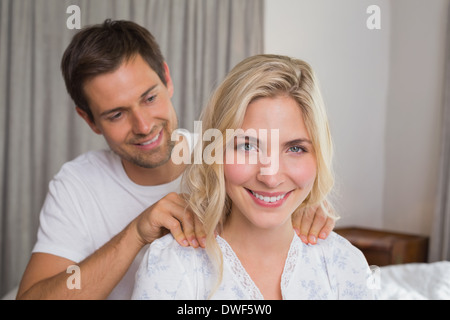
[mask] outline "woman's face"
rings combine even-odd
[[[226,148],[226,157],[224,165],[224,171],[227,193],[232,201],[231,214],[234,219],[240,219],[240,223],[259,228],[275,228],[291,222],[290,216],[305,199],[311,190],[316,177],[316,159],[310,136],[306,128],[301,109],[291,97],[281,96],[273,98],[261,98],[256,100],[249,105],[246,111],[242,128],[245,134],[237,135],[233,143]]]

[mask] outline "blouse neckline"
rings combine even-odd
[[[232,248],[226,240],[217,235],[216,239],[222,251],[224,262],[226,262],[230,268],[233,276],[235,277],[238,283],[242,286],[249,296],[249,299],[260,300],[264,300],[264,297],[248,273],[243,266],[241,262]],[[284,266],[280,285],[283,300],[285,297],[284,292],[285,292],[296,266],[300,250],[299,242],[301,243],[299,238],[294,233],[293,237]]]

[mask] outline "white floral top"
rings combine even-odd
[[[362,253],[345,239],[335,233],[331,233],[327,240],[321,240],[315,245],[305,245],[295,234],[289,250],[281,280],[281,288],[283,299],[374,299],[374,293],[368,284],[371,273],[367,263]],[[200,248],[181,247],[169,233],[164,237],[153,242],[145,254],[136,276],[135,286],[132,299],[207,299],[216,283],[216,274],[213,266],[205,250]],[[224,266],[223,279],[211,299],[263,299],[263,296],[242,265],[233,250],[225,240],[218,235],[217,240],[223,254]]]

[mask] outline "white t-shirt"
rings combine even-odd
[[[40,225],[36,242],[33,252],[39,252],[48,253],[68,259],[78,263],[85,259],[123,230],[129,223],[150,206],[171,192],[180,192],[180,185],[181,177],[169,183],[156,186],[140,186],[131,181],[127,175],[118,156],[110,150],[88,152],[63,165],[60,171],[49,184],[49,191],[40,214]],[[133,287],[134,277],[146,247],[138,255],[121,281],[109,295],[108,299],[130,299]],[[189,144],[192,151],[192,141],[188,137]]]
[[[374,299],[374,293],[370,286],[371,272],[363,254],[345,239],[333,232],[326,240],[321,240],[315,245],[306,245],[294,234],[281,279],[282,298],[286,300],[303,299]],[[180,246],[170,234],[153,242],[145,254],[136,276],[136,281],[132,299],[174,299],[178,300],[207,299],[215,285],[216,277],[216,272],[205,250]],[[224,264],[223,279],[220,285],[211,298],[225,300],[261,300],[263,296],[242,265],[229,244],[218,235],[217,240],[222,252]]]

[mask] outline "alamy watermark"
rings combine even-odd
[[[379,266],[374,265],[370,265],[368,271],[368,277],[366,282],[367,288],[371,289],[372,290],[380,290],[381,288],[381,270]]]
[[[369,16],[366,21],[366,25],[367,29],[372,30],[381,30],[381,8],[377,5],[371,5],[367,7],[366,12]],[[66,10],[66,13],[70,15],[66,21],[66,26],[69,30],[76,29],[81,29],[81,8],[77,5],[69,5]]]
[[[188,147],[184,144],[176,144],[172,152],[172,161],[176,164],[198,164],[205,163],[210,165],[214,163],[219,164],[257,164],[261,165],[260,172],[263,175],[272,175],[277,173],[279,168],[279,129],[248,129],[244,131],[243,129],[226,129],[225,138],[220,130],[213,128],[207,129],[203,134],[202,125],[202,121],[195,121],[194,126],[194,137],[190,144],[195,146],[192,158]],[[176,129],[172,134],[171,141],[178,141],[180,135],[188,136],[185,129]],[[203,149],[196,146],[200,141],[216,143],[210,144]],[[224,152],[224,141],[227,143],[226,148],[230,152]],[[253,150],[243,149],[248,147],[253,148]]]
[[[66,269],[66,273],[71,274],[66,281],[66,285],[69,290],[77,289],[80,290],[81,288],[81,270],[79,266],[77,265],[71,265]]]

